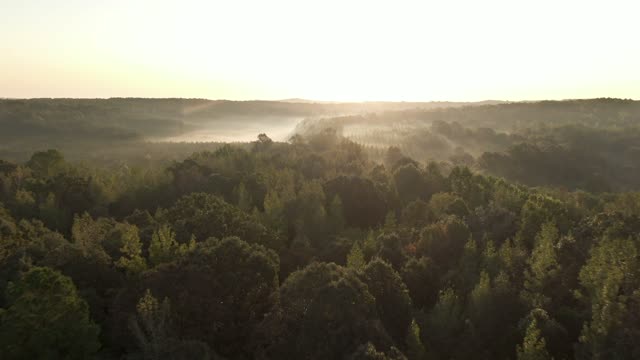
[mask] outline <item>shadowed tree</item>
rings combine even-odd
[[[408,291],[399,274],[387,263],[379,259],[373,259],[364,269],[361,277],[368,288],[370,293],[374,296],[378,315],[380,318],[384,327],[395,342],[397,347],[401,349],[406,349],[405,341],[412,318],[412,306]]]
[[[254,341],[252,336],[265,316],[272,311],[277,301],[279,262],[276,253],[259,245],[249,244],[237,238],[227,238],[222,240],[211,239],[200,243],[185,256],[173,262],[159,266],[155,270],[145,273],[140,285],[125,291],[116,302],[114,310],[117,316],[113,320],[117,322],[126,321],[134,311],[136,302],[144,289],[149,289],[160,298],[168,298],[173,312],[173,328],[178,339],[198,340],[208,344],[213,351],[233,359],[246,359],[252,357]],[[113,335],[120,336],[129,332],[120,325],[115,331],[122,331]]]
[[[9,305],[6,310],[0,311],[0,354],[3,359],[85,359],[94,356],[100,347],[98,339],[99,327],[90,320],[87,303],[79,297],[71,280],[52,269],[40,267],[34,267],[25,274],[23,278],[8,287],[7,296]]]
[[[526,334],[522,344],[517,346],[517,360],[548,360],[552,359],[546,348],[546,344],[545,339],[541,337],[541,333],[536,321],[534,319],[527,328]]]
[[[389,347],[390,342],[376,315],[376,302],[364,283],[352,271],[334,264],[314,263],[303,269],[291,274],[280,288],[281,311],[278,315],[277,330],[271,333],[272,340],[269,350],[270,358],[311,359],[337,359],[355,351],[359,345],[370,341],[379,346]]]

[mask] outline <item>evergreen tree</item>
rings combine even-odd
[[[137,316],[131,319],[130,327],[141,349],[145,359],[160,359],[163,355],[168,342],[170,339],[170,306],[169,301],[166,297],[161,303],[152,294],[148,288],[146,293],[139,301],[136,307],[137,312]]]
[[[365,267],[367,263],[366,263],[363,252],[357,241],[353,243],[353,245],[347,257],[347,267],[356,271],[362,271]]]
[[[420,326],[413,319],[407,332],[407,336],[406,340],[407,352],[406,350],[408,360],[427,360],[427,352],[421,340],[420,333]]]
[[[541,337],[540,329],[538,328],[536,320],[534,319],[527,328],[525,336],[522,345],[517,345],[517,360],[548,360],[552,359],[547,350],[545,339]]]
[[[548,222],[543,224],[540,231],[535,240],[535,246],[527,262],[529,266],[525,273],[525,279],[523,297],[530,305],[533,308],[545,308],[551,300],[551,288],[552,283],[559,276],[561,269],[557,259],[556,245],[559,239],[558,231],[554,223]]]

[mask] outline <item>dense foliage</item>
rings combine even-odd
[[[389,147],[378,160],[369,149],[331,131],[324,130],[293,137],[290,142],[274,142],[263,134],[249,144],[215,145],[174,162],[126,163],[116,166],[112,162],[76,163],[57,150],[37,151],[25,162],[0,161],[0,359],[104,358],[113,359],[632,359],[640,357],[640,194],[629,192],[602,192],[603,188],[565,186],[599,192],[558,188],[558,178],[573,185],[590,180],[575,172],[587,166],[551,147],[551,159],[576,178],[542,176],[540,171],[562,171],[524,160],[518,151],[498,156],[522,169],[482,172],[482,166],[498,166],[485,154],[469,167],[446,161],[422,162],[411,158],[398,147]],[[624,141],[615,150],[605,139],[615,133],[631,139],[635,133],[606,127],[592,135],[613,154],[632,150]],[[574,136],[576,142],[587,141],[562,127],[538,132],[536,136]],[[614,176],[619,160],[606,161]],[[439,131],[456,126],[443,121]],[[582,147],[597,153],[597,146]]]

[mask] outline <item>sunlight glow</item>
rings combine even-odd
[[[104,97],[119,96],[224,98],[233,99],[279,99],[296,97],[323,100],[459,100],[612,97],[640,98],[640,49],[636,16],[640,7],[633,1],[421,1],[125,1],[93,2],[74,0],[24,0],[3,3],[0,17],[0,97]]]

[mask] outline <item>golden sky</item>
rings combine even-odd
[[[239,99],[281,99],[295,97],[322,100],[373,100],[414,101],[447,100],[469,101],[490,99],[521,100],[607,97],[640,98],[640,1],[509,0],[437,1],[264,0],[178,1],[0,0],[0,97],[185,97]]]

